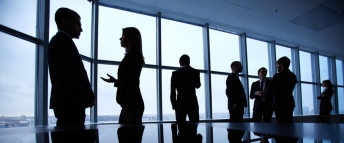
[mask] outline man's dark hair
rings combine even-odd
[[[181,65],[189,65],[190,63],[190,57],[188,55],[184,54],[180,57],[179,62]]]
[[[67,21],[71,21],[75,16],[79,18],[80,18],[79,14],[72,10],[67,8],[61,7],[63,8],[60,8],[56,11],[55,16],[55,21],[57,25],[58,28],[61,28],[62,20],[62,19],[66,19]]]
[[[266,71],[268,70],[264,67],[262,67],[258,70],[258,74],[262,71],[260,70],[264,70]]]
[[[284,56],[280,58],[277,60],[277,63],[282,65],[287,68],[289,68],[290,64],[290,59],[288,57]]]
[[[231,64],[231,68],[234,68],[232,67],[237,66],[241,64],[241,62],[239,61],[233,61]]]

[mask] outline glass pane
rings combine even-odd
[[[36,38],[36,27],[37,7],[37,0],[1,0],[0,5],[0,24],[19,31],[32,36]]]
[[[124,55],[125,51],[123,47],[121,47],[119,38],[122,36],[122,29],[126,27],[135,27],[140,30],[142,41],[142,48],[145,59],[145,64],[156,64],[156,17],[148,16],[111,8],[100,6],[99,9],[99,47],[98,54],[100,59],[116,61],[121,61]]]
[[[253,111],[254,103],[255,99],[250,99],[249,96],[251,95],[248,95],[248,99],[247,97],[249,104],[250,108],[249,111],[250,115],[249,113],[250,116],[248,117],[253,117]],[[252,83],[258,81],[256,80],[260,80],[257,78],[249,78],[248,82],[249,80],[249,92],[247,93],[250,93],[251,89]]]
[[[105,122],[113,122],[117,123],[121,109],[120,105],[117,104],[116,100],[116,96],[117,88],[113,86],[115,85],[104,81],[99,77],[102,77],[107,78],[107,73],[111,75],[116,78],[117,78],[117,72],[118,66],[116,65],[105,65],[99,64],[98,67],[98,83],[97,87],[98,91],[97,97],[98,113],[98,122],[102,123]]]
[[[172,135],[172,127],[171,125],[173,124],[163,124],[163,137],[164,143],[183,143],[187,141],[183,140],[178,142],[176,140],[179,138],[173,138]],[[202,137],[202,142],[197,142],[198,143],[205,143],[207,142],[206,137],[207,139],[206,132],[206,126],[202,125],[198,125],[197,128],[197,134],[200,134]],[[182,136],[178,136],[178,135],[182,135],[180,134],[179,133],[178,127],[175,133],[174,131],[174,134],[178,134],[177,135],[177,137],[181,137]],[[196,143],[196,141],[195,142],[191,141],[191,143]],[[144,143],[143,141],[142,143]]]
[[[290,70],[293,71],[293,65],[294,61],[292,59],[292,49],[290,48],[278,45],[276,45],[276,60],[278,60],[280,58],[284,56],[288,57],[291,61],[291,63],[289,67]]]
[[[319,60],[320,72],[320,82],[322,82],[324,80],[329,80],[329,71],[328,58],[323,56],[319,56]]]
[[[301,80],[304,81],[312,82],[314,81],[313,76],[312,69],[311,54],[306,52],[301,51],[299,52],[300,60],[300,66],[301,76]]]
[[[162,42],[162,64],[166,66],[170,66],[179,67],[179,58],[184,54],[189,55],[190,59],[190,63],[194,68],[199,69],[204,69],[204,65],[203,44],[203,31],[202,27],[192,25],[178,22],[165,19],[162,19],[161,30],[162,30],[161,34]]]
[[[171,82],[171,78],[173,70],[162,70],[162,92],[163,98],[162,96],[163,114],[163,120],[167,121],[168,120],[175,120],[175,112],[172,108],[172,106],[170,100],[170,96],[171,90],[170,86]],[[198,89],[196,89],[196,93],[199,106],[199,114],[200,120],[206,119],[205,118],[205,94],[204,79],[204,75],[205,74],[201,73],[200,74],[201,87]],[[189,119],[187,118],[186,118],[187,120]]]
[[[78,13],[81,18],[81,23],[83,31],[82,31],[80,36],[79,39],[73,39],[74,42],[80,54],[90,57],[91,49],[91,28],[92,8],[92,3],[89,2],[85,0],[72,0],[74,1],[66,0],[50,0],[50,19],[49,24],[50,22],[49,29],[49,33],[50,39],[56,34],[58,30],[55,21],[55,14],[58,9],[62,7],[65,7],[70,9],[73,10]]]
[[[211,61],[210,59],[211,65],[211,70],[214,71],[231,72],[231,70],[230,66],[233,61],[240,61],[240,55],[239,36],[237,35],[231,34],[210,29],[209,31],[210,49],[210,55]]]
[[[0,39],[7,42],[0,42],[0,56],[2,60],[0,60],[0,68],[1,66],[0,75],[0,98],[1,96],[0,105],[0,122],[5,125],[0,127],[0,128],[7,127],[13,127],[34,126],[34,107],[35,87],[35,67],[36,45],[18,38],[8,35],[4,33],[0,32]]]
[[[144,103],[145,107],[144,113],[143,116],[143,122],[157,121],[157,93],[156,74],[156,69],[143,68],[141,73],[140,80],[140,88]]]
[[[251,75],[258,76],[258,69],[262,67],[264,67],[268,70],[267,75],[268,78],[269,76],[270,69],[269,67],[268,48],[268,43],[248,38],[247,39],[247,50],[248,68],[248,74]]]
[[[344,113],[344,105],[342,101],[344,101],[344,88],[343,87],[339,87],[337,88],[338,92],[338,104],[337,102],[339,109],[339,113],[342,114]]]
[[[48,107],[48,125],[51,126],[55,126],[56,124],[57,118],[55,117],[53,109],[49,109],[50,103],[51,87],[50,73],[48,69],[48,104],[49,102]],[[88,76],[90,82],[90,76],[91,66],[90,62],[84,61],[82,61],[83,63]],[[90,123],[90,108],[86,108],[85,113],[86,113],[85,122],[86,123]]]
[[[314,96],[315,96],[313,92],[313,85],[311,84],[303,84],[302,82],[301,87],[302,100],[302,104],[303,108],[302,106],[303,115],[307,115],[316,114],[314,111],[314,100],[315,100]]]
[[[227,76],[225,75],[219,75],[213,74],[211,75],[212,101],[212,109],[213,119],[229,119],[228,101],[225,90],[226,90],[226,82]]]
[[[343,61],[341,60],[336,60],[336,68],[337,80],[337,84],[340,85],[344,85],[343,78],[344,78],[343,75],[344,74],[343,71]]]

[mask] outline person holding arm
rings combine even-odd
[[[142,51],[142,44],[140,31],[136,28],[133,27],[123,28],[122,36],[120,39],[121,46],[125,49],[126,53],[120,64],[118,68],[118,80],[112,76],[108,74],[109,79],[101,77],[105,82],[114,83],[114,86],[117,87],[116,101],[122,108],[120,115],[119,122],[121,124],[128,124],[126,123],[134,124],[138,124],[142,123],[142,118],[144,110],[144,101],[143,101],[140,89],[140,76],[142,68],[145,63]]]
[[[324,87],[323,91],[320,96],[317,97],[318,100],[320,100],[320,119],[322,123],[330,123],[330,113],[333,108],[331,101],[331,99],[333,95],[334,92],[331,81],[329,80],[326,80],[322,81],[322,87]]]

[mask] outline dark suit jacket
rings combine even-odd
[[[333,95],[334,91],[332,88],[328,88],[321,94],[325,96],[324,97],[318,96],[317,99],[321,100],[320,105],[320,109],[326,110],[330,110],[333,109],[332,102],[331,104],[331,99]]]
[[[250,96],[251,99],[255,99],[254,104],[253,112],[254,110],[255,112],[258,108],[262,100],[262,96],[257,96],[256,97],[255,92],[259,91],[263,91],[260,88],[260,80],[257,81],[252,83],[251,87]],[[265,103],[269,104],[270,105],[272,104],[272,100],[271,96],[270,96],[266,94],[264,95],[265,97]],[[265,85],[265,90],[267,89],[271,81],[272,80],[266,79],[265,82],[266,82]]]
[[[50,105],[50,109],[63,108],[69,109],[72,108],[85,108],[93,106],[93,101],[95,100],[95,96],[93,92],[88,78],[87,73],[81,60],[80,55],[73,41],[68,35],[58,32],[51,40],[49,44],[48,57],[50,76],[52,86],[51,91]]]
[[[284,70],[279,73],[276,73],[273,77],[272,81],[271,81],[269,86],[267,90],[267,93],[273,95],[273,102],[272,104],[274,108],[291,108],[295,107],[295,104],[293,95],[293,91],[297,82],[297,79],[295,74],[288,69]]]
[[[187,66],[177,70],[172,73],[171,82],[171,90],[170,99],[172,106],[173,109],[186,109],[184,108],[191,109],[198,109],[198,101],[196,95],[196,89],[194,88],[198,88],[201,86],[200,79],[200,72],[189,66]],[[178,93],[177,98],[176,100],[176,98],[176,89]]]
[[[129,50],[129,51],[125,56],[121,62],[118,68],[118,77],[117,81],[114,86],[117,87],[117,91],[116,100],[119,105],[124,108],[131,109],[144,108],[144,104],[141,93],[140,88],[140,76],[144,61],[142,56],[141,53],[135,50]]]
[[[245,93],[244,88],[239,78],[236,74],[232,73],[228,75],[226,82],[226,94],[228,98],[228,109],[231,109],[236,103],[236,106],[241,107],[247,107],[247,102]]]

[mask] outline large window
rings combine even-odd
[[[0,98],[1,96],[0,105],[0,123],[1,121],[0,128],[9,127],[13,127],[34,126],[34,111],[35,83],[35,63],[36,65],[35,57],[36,45],[9,35],[0,32],[0,38],[2,42],[0,42],[0,58],[1,56],[0,65],[1,69],[0,72]]]
[[[267,76],[269,76],[269,72],[271,72],[269,66],[268,47],[268,43],[248,38],[247,39],[247,51],[248,69],[248,74],[258,76],[258,74],[257,72],[259,68],[264,67],[268,70],[268,72]]]
[[[231,70],[230,66],[233,61],[240,61],[240,56],[239,37],[238,35],[230,34],[228,33],[210,29],[209,31],[210,49],[210,59],[211,70],[214,71],[231,72]]]
[[[324,80],[328,80],[329,78],[329,71],[328,58],[323,56],[319,56],[319,60],[320,74],[320,82],[322,82]]]
[[[293,70],[293,65],[294,63],[292,59],[292,49],[290,48],[278,45],[276,45],[276,60],[277,60],[282,57],[284,56],[288,57],[291,61],[289,68],[292,72]]]
[[[300,60],[300,66],[301,76],[301,80],[304,81],[312,82],[314,81],[313,76],[312,67],[311,54],[306,52],[301,51],[299,52]]]
[[[313,88],[314,85],[310,84],[301,84],[302,103],[302,107],[303,115],[318,114],[314,112],[314,108],[318,108],[319,107],[314,107],[314,100],[316,97],[315,93],[312,91],[314,91]]]
[[[161,27],[162,61],[162,65],[169,66],[179,67],[179,59],[181,55],[186,54],[190,56],[190,65],[197,69],[204,69],[204,65],[203,44],[203,34],[202,36],[203,31],[202,27],[178,22],[165,19],[161,19]]]
[[[37,0],[1,0],[0,5],[0,24],[9,27],[27,34],[32,36],[36,36],[36,26],[37,4]]]
[[[163,115],[163,120],[175,120],[175,112],[172,108],[172,106],[170,101],[171,85],[170,87],[171,82],[171,78],[173,70],[162,70],[162,97]],[[199,106],[199,111],[200,119],[205,119],[205,94],[204,79],[204,75],[202,72],[200,75],[201,87],[198,89],[196,89],[196,93]],[[177,92],[176,90],[176,94],[178,94]]]
[[[122,36],[122,32],[123,28],[130,27],[136,27],[140,31],[142,40],[142,49],[146,64],[156,64],[156,17],[148,16],[111,8],[100,6],[99,9],[99,33],[98,44],[99,42],[98,51],[99,59],[105,60],[120,61],[123,59],[125,51],[123,47],[121,47],[119,38]]]
[[[343,61],[341,60],[336,60],[336,66],[337,80],[337,84],[340,85],[344,85],[343,78],[344,78],[343,75],[344,75],[343,70]]]
[[[49,28],[49,32],[50,40],[58,31],[55,21],[55,14],[58,9],[62,7],[65,7],[73,10],[78,13],[81,18],[82,31],[80,35],[79,39],[74,39],[75,44],[77,47],[80,54],[90,57],[91,49],[91,28],[92,4],[89,2],[85,0],[72,0],[74,1],[66,0],[50,0],[50,19],[49,24],[50,22]]]
[[[229,118],[228,103],[228,99],[226,95],[226,82],[227,76],[225,75],[220,75],[212,74],[211,82],[212,94],[212,109],[213,119],[227,119]]]

